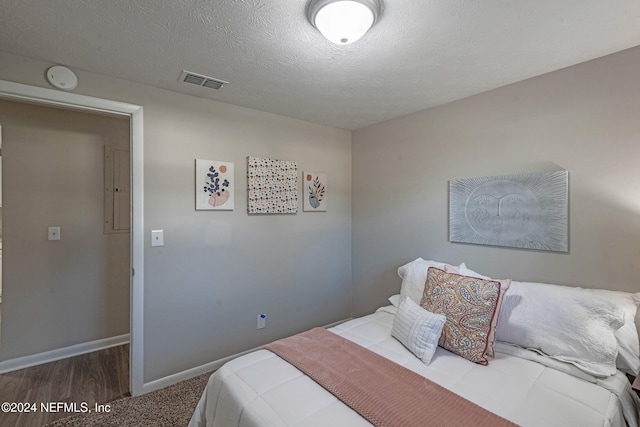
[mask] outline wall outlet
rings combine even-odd
[[[51,241],[55,241],[60,240],[60,227],[48,227],[48,240]]]
[[[261,314],[257,316],[257,329],[264,329],[266,326],[266,314]]]

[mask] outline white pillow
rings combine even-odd
[[[456,271],[457,267],[444,263],[435,261],[425,260],[421,258],[417,258],[417,259],[398,268],[397,273],[402,278],[401,293],[401,300],[408,297],[418,304],[420,304],[424,291],[427,275],[428,267],[434,267],[443,270],[448,266]]]
[[[399,306],[400,298],[400,294],[394,294],[388,298],[388,300],[393,306],[397,308]]]
[[[625,318],[625,322],[623,326],[615,332],[619,350],[616,362],[618,369],[633,376],[637,376],[640,371],[640,344],[635,320],[636,314],[640,305],[640,293],[631,293],[620,291],[615,291],[600,289],[591,289],[583,288],[584,291],[604,299],[614,304],[624,312]]]
[[[640,293],[631,293],[620,291],[615,291],[600,289],[576,288],[604,299],[614,304],[624,312],[624,325],[619,329],[615,331],[615,335],[618,346],[618,355],[616,361],[616,365],[618,369],[633,376],[637,376],[640,371],[640,347],[639,336],[635,321],[636,314],[640,305]],[[478,277],[485,279],[490,279],[467,268],[464,262],[459,267],[459,274]]]
[[[406,347],[426,364],[430,363],[437,348],[438,344],[446,318],[444,315],[431,313],[420,306],[409,298],[405,298],[401,304],[395,316],[392,328],[391,335]]]
[[[463,275],[476,277],[487,280],[493,280],[493,279],[489,277],[476,272],[468,268],[467,267],[465,263],[463,261],[458,267],[459,274]]]
[[[549,357],[572,364],[587,373],[602,377],[616,374],[616,359],[618,352],[618,344],[614,332],[624,325],[624,312],[615,305],[580,288],[547,284],[512,281],[509,292],[505,295],[497,328],[497,340],[507,342],[538,351]]]

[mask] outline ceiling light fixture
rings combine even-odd
[[[343,45],[352,43],[360,39],[378,20],[382,11],[381,0],[311,0],[308,9],[308,19],[328,40],[336,44]]]

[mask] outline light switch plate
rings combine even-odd
[[[48,227],[48,240],[51,241],[55,241],[60,240],[60,228],[59,226],[57,227]]]
[[[153,247],[164,246],[164,241],[163,230],[151,230],[151,246]]]

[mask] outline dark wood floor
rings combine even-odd
[[[0,427],[25,427],[40,426],[73,414],[64,410],[64,406],[60,405],[62,412],[47,412],[41,410],[41,403],[58,402],[75,403],[79,412],[84,401],[92,410],[96,403],[103,404],[129,395],[129,344],[107,349],[0,375],[0,405],[4,402],[36,404],[37,412],[29,413],[8,413],[0,410]]]

